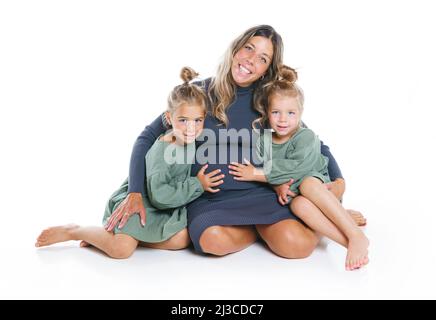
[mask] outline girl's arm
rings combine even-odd
[[[140,134],[135,143],[131,155],[129,172],[128,193],[140,193],[144,195],[146,194],[146,190],[144,188],[146,173],[145,157],[148,151],[159,136],[164,133],[168,129],[164,113],[163,113],[153,121],[150,125],[146,126],[142,133]]]
[[[310,129],[305,129],[298,133],[294,139],[293,146],[295,148],[289,148],[286,155],[286,159],[275,159],[272,157],[267,158],[264,167],[266,167],[265,172],[266,178],[269,184],[279,185],[287,182],[291,179],[298,181],[308,174],[308,173],[323,167],[326,163],[326,159],[321,156],[320,151],[320,141]]]
[[[197,177],[189,177],[185,180],[180,182],[174,182],[173,178],[165,171],[161,172],[152,175],[147,178],[148,197],[152,205],[158,209],[167,209],[180,207],[185,205],[199,197],[204,192],[202,185]]]

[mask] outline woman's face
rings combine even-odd
[[[260,36],[254,36],[247,41],[241,49],[237,51],[233,58],[232,66],[231,70],[233,79],[238,86],[245,87],[249,86],[266,73],[272,61],[273,55],[273,45],[270,39]]]
[[[204,107],[195,105],[181,104],[172,114],[167,111],[167,118],[172,126],[174,135],[176,138],[176,143],[181,144],[179,145],[188,144],[194,142],[196,138],[200,135],[203,129],[205,116]]]

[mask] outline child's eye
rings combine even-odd
[[[261,61],[263,64],[267,64],[267,60],[266,59],[262,57],[261,60]]]
[[[278,113],[278,111],[272,111],[272,113],[273,115],[277,115]]]
[[[296,113],[294,112],[289,112],[288,111],[289,115],[294,115]]]

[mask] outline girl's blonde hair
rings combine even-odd
[[[297,99],[299,107],[300,113],[304,112],[303,111],[304,99],[304,93],[302,89],[296,84],[298,77],[296,70],[290,67],[285,65],[281,65],[278,78],[277,80],[271,82],[265,86],[262,91],[262,96],[259,100],[259,109],[257,109],[261,116],[257,119],[253,121],[252,126],[254,129],[258,129],[258,124],[262,128],[266,128],[268,119],[268,110],[270,101],[273,95],[278,95],[292,97]]]
[[[175,87],[170,94],[168,98],[168,104],[167,111],[172,114],[177,108],[183,104],[193,105],[197,105],[202,107],[206,114],[207,108],[207,97],[203,89],[199,86],[195,84],[189,83],[192,80],[199,75],[196,71],[189,67],[183,67],[180,73],[180,76],[184,83]]]
[[[260,25],[250,28],[233,41],[227,50],[222,61],[219,66],[216,77],[212,80],[209,91],[209,97],[212,104],[212,113],[220,122],[226,126],[228,125],[228,119],[226,114],[226,110],[234,100],[236,93],[236,84],[233,79],[231,72],[231,68],[234,56],[253,36],[261,36],[271,40],[273,47],[273,54],[271,63],[267,71],[263,77],[257,81],[257,88],[261,88],[268,83],[277,79],[277,75],[279,71],[279,67],[282,63],[283,57],[283,44],[281,36],[269,25]],[[254,108],[258,111],[260,105],[257,101],[261,97],[257,94],[258,90],[255,90],[254,97]]]

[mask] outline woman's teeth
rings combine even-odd
[[[239,65],[239,70],[244,73],[249,74],[253,73],[251,72],[246,68],[241,65]]]

